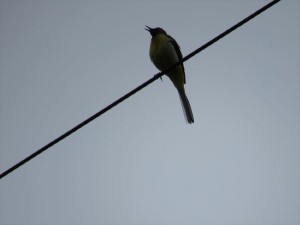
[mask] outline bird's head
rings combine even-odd
[[[152,37],[159,34],[165,34],[165,35],[167,34],[166,31],[159,27],[155,28],[151,28],[148,26],[146,26],[145,30],[149,31]]]

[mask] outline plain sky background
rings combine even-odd
[[[0,225],[82,224],[119,225],[180,225],[207,225],[295,225],[300,223],[300,0],[287,0],[280,2],[248,23],[185,63],[187,81],[186,90],[195,116],[195,124],[189,126],[185,122],[177,92],[167,77],[156,81],[135,95],[7,176],[0,181]],[[220,0],[208,1],[133,0],[129,1],[37,0],[0,0],[0,173],[7,169],[157,73],[149,58],[150,34],[143,29],[145,25],[152,27],[161,26],[176,39],[184,56],[269,2],[265,1]]]

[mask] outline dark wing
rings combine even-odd
[[[176,41],[175,40],[175,39],[168,35],[167,36],[169,39],[170,37],[170,42],[172,43],[174,47],[176,52],[179,59],[180,60],[182,60],[183,57],[181,52],[180,47]],[[186,83],[185,72],[184,66],[182,62],[181,64],[184,75],[184,83]]]

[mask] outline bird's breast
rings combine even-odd
[[[154,37],[153,37],[151,41],[150,52],[150,57],[155,66],[160,70],[163,70],[167,68],[173,64],[178,61],[178,58],[174,47],[167,37],[163,35],[158,35]]]

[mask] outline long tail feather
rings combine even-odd
[[[194,123],[194,119],[191,107],[188,99],[185,93],[185,90],[183,89],[178,89],[179,96],[181,101],[181,104],[183,109],[184,115],[186,120],[189,124]]]

